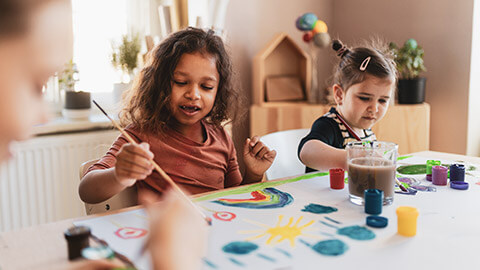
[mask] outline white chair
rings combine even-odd
[[[271,167],[265,173],[267,181],[269,180],[303,174],[305,171],[305,167],[298,158],[297,151],[300,140],[309,133],[310,129],[295,129],[291,130],[286,130],[268,134],[261,137],[261,141],[271,149],[276,150],[277,155]]]
[[[91,204],[85,203],[85,207],[87,215],[101,213],[124,208],[137,205],[137,192],[135,184],[134,186],[126,188],[126,189],[107,200],[103,202],[96,204]],[[89,167],[98,161],[98,159],[94,159],[82,163],[79,169],[79,173],[80,181],[83,177],[83,176]]]

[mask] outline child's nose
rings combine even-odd
[[[377,102],[372,102],[369,107],[370,111],[374,113],[378,112],[379,108],[379,103]]]
[[[193,85],[185,94],[185,95],[187,99],[195,100],[200,98],[200,90],[198,86],[197,85]]]

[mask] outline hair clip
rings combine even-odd
[[[359,68],[360,71],[365,71],[371,59],[370,55],[369,57],[365,58],[363,62],[361,64]]]

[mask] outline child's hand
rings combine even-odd
[[[202,258],[205,254],[206,249],[207,231],[207,224],[197,211],[184,199],[170,190],[164,194],[164,200],[159,203],[151,203],[157,200],[155,195],[143,192],[140,198],[141,202],[147,205],[147,210],[150,222],[150,226],[149,239],[147,240],[146,247],[150,252],[154,269],[188,270],[193,269],[200,269],[202,265]]]
[[[258,136],[254,136],[252,139],[248,138],[247,139],[244,146],[243,156],[247,171],[246,175],[249,175],[250,177],[259,178],[255,180],[260,180],[263,176],[264,172],[270,167],[274,160],[276,156],[276,151],[270,149],[260,141]]]
[[[149,149],[149,144],[145,143],[142,143],[138,145],[127,143],[122,146],[117,155],[117,159],[115,167],[115,176],[117,181],[121,184],[125,186],[131,186],[135,183],[137,179],[144,179],[152,173],[153,167],[151,161],[154,157],[153,153]]]

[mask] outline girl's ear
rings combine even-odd
[[[333,87],[333,93],[335,101],[337,105],[342,105],[343,103],[344,98],[345,94],[341,86],[337,84],[334,84]]]

